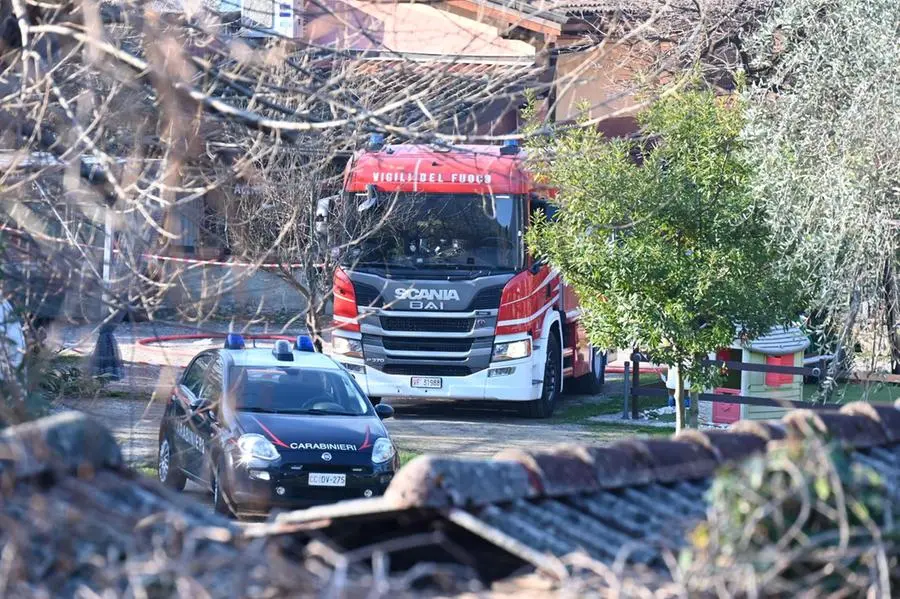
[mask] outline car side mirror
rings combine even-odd
[[[390,405],[381,403],[375,406],[375,411],[379,418],[383,420],[393,417],[394,413],[394,409]]]
[[[535,276],[545,264],[545,260],[541,259],[535,259],[529,268],[529,272]]]

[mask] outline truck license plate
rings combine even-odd
[[[309,486],[346,487],[346,474],[320,473],[310,473],[308,479]]]
[[[411,377],[411,386],[415,388],[425,388],[438,389],[442,387],[442,379],[439,377]]]

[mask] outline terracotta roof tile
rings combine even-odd
[[[620,444],[615,444],[608,446],[587,447],[586,451],[591,457],[599,484],[605,488],[613,488],[636,485],[648,484],[653,481],[650,456],[637,447]]]
[[[868,447],[886,444],[888,439],[880,422],[872,419],[866,415],[806,410],[794,410],[784,417],[784,421],[787,426],[791,436],[807,436],[811,433],[826,434],[844,443],[857,447]]]
[[[752,434],[768,441],[774,441],[781,440],[786,438],[786,430],[781,422],[743,420],[731,425],[730,430],[737,432]]]
[[[524,465],[539,481],[541,494],[548,496],[556,496],[574,493],[597,490],[599,486],[595,469],[591,456],[581,447],[563,446],[550,451],[534,452],[526,452],[519,450],[507,450],[496,455],[494,459],[515,461]]]
[[[843,414],[860,415],[865,416],[876,422],[881,426],[887,440],[891,442],[896,442],[900,441],[900,410],[887,405],[878,405],[865,402],[853,402],[842,407],[839,411]]]
[[[617,445],[636,448],[643,454],[647,456],[651,465],[652,479],[658,482],[667,482],[709,477],[718,465],[714,453],[697,443],[671,440],[645,439],[643,440],[625,441]]]
[[[439,507],[481,505],[535,496],[539,493],[539,483],[523,464],[511,461],[489,461],[445,458],[432,456],[421,456],[414,459],[402,469],[392,481],[385,496],[388,501],[400,507]]]
[[[675,439],[697,443],[706,448],[715,456],[716,461],[720,463],[742,459],[752,454],[765,451],[767,441],[759,435],[739,431],[713,430],[702,431],[696,430],[687,430],[677,435]]]

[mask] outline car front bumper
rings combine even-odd
[[[239,516],[265,516],[273,510],[294,510],[332,503],[344,500],[379,496],[384,494],[393,475],[392,471],[369,473],[339,472],[346,475],[346,486],[309,486],[309,472],[301,470],[295,473],[273,470],[269,472],[270,480],[261,480],[250,476],[249,470],[241,468],[234,472],[226,493],[231,509]],[[323,469],[309,469],[318,472]]]

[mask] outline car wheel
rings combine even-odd
[[[600,393],[605,382],[606,354],[600,351],[596,348],[591,348],[591,368],[589,372],[566,383],[566,393],[590,395],[596,395]]]
[[[228,505],[220,482],[222,479],[221,468],[217,468],[212,482],[213,502],[215,512],[228,517],[232,517],[233,513]]]
[[[541,397],[536,400],[527,402],[524,407],[524,415],[530,418],[547,418],[551,416],[560,393],[561,375],[560,357],[561,353],[558,334],[554,331],[550,335],[547,348]]]
[[[165,485],[177,491],[182,491],[185,487],[186,481],[186,477],[178,464],[174,454],[173,447],[169,440],[167,435],[164,435],[159,445],[158,458],[158,479]]]

